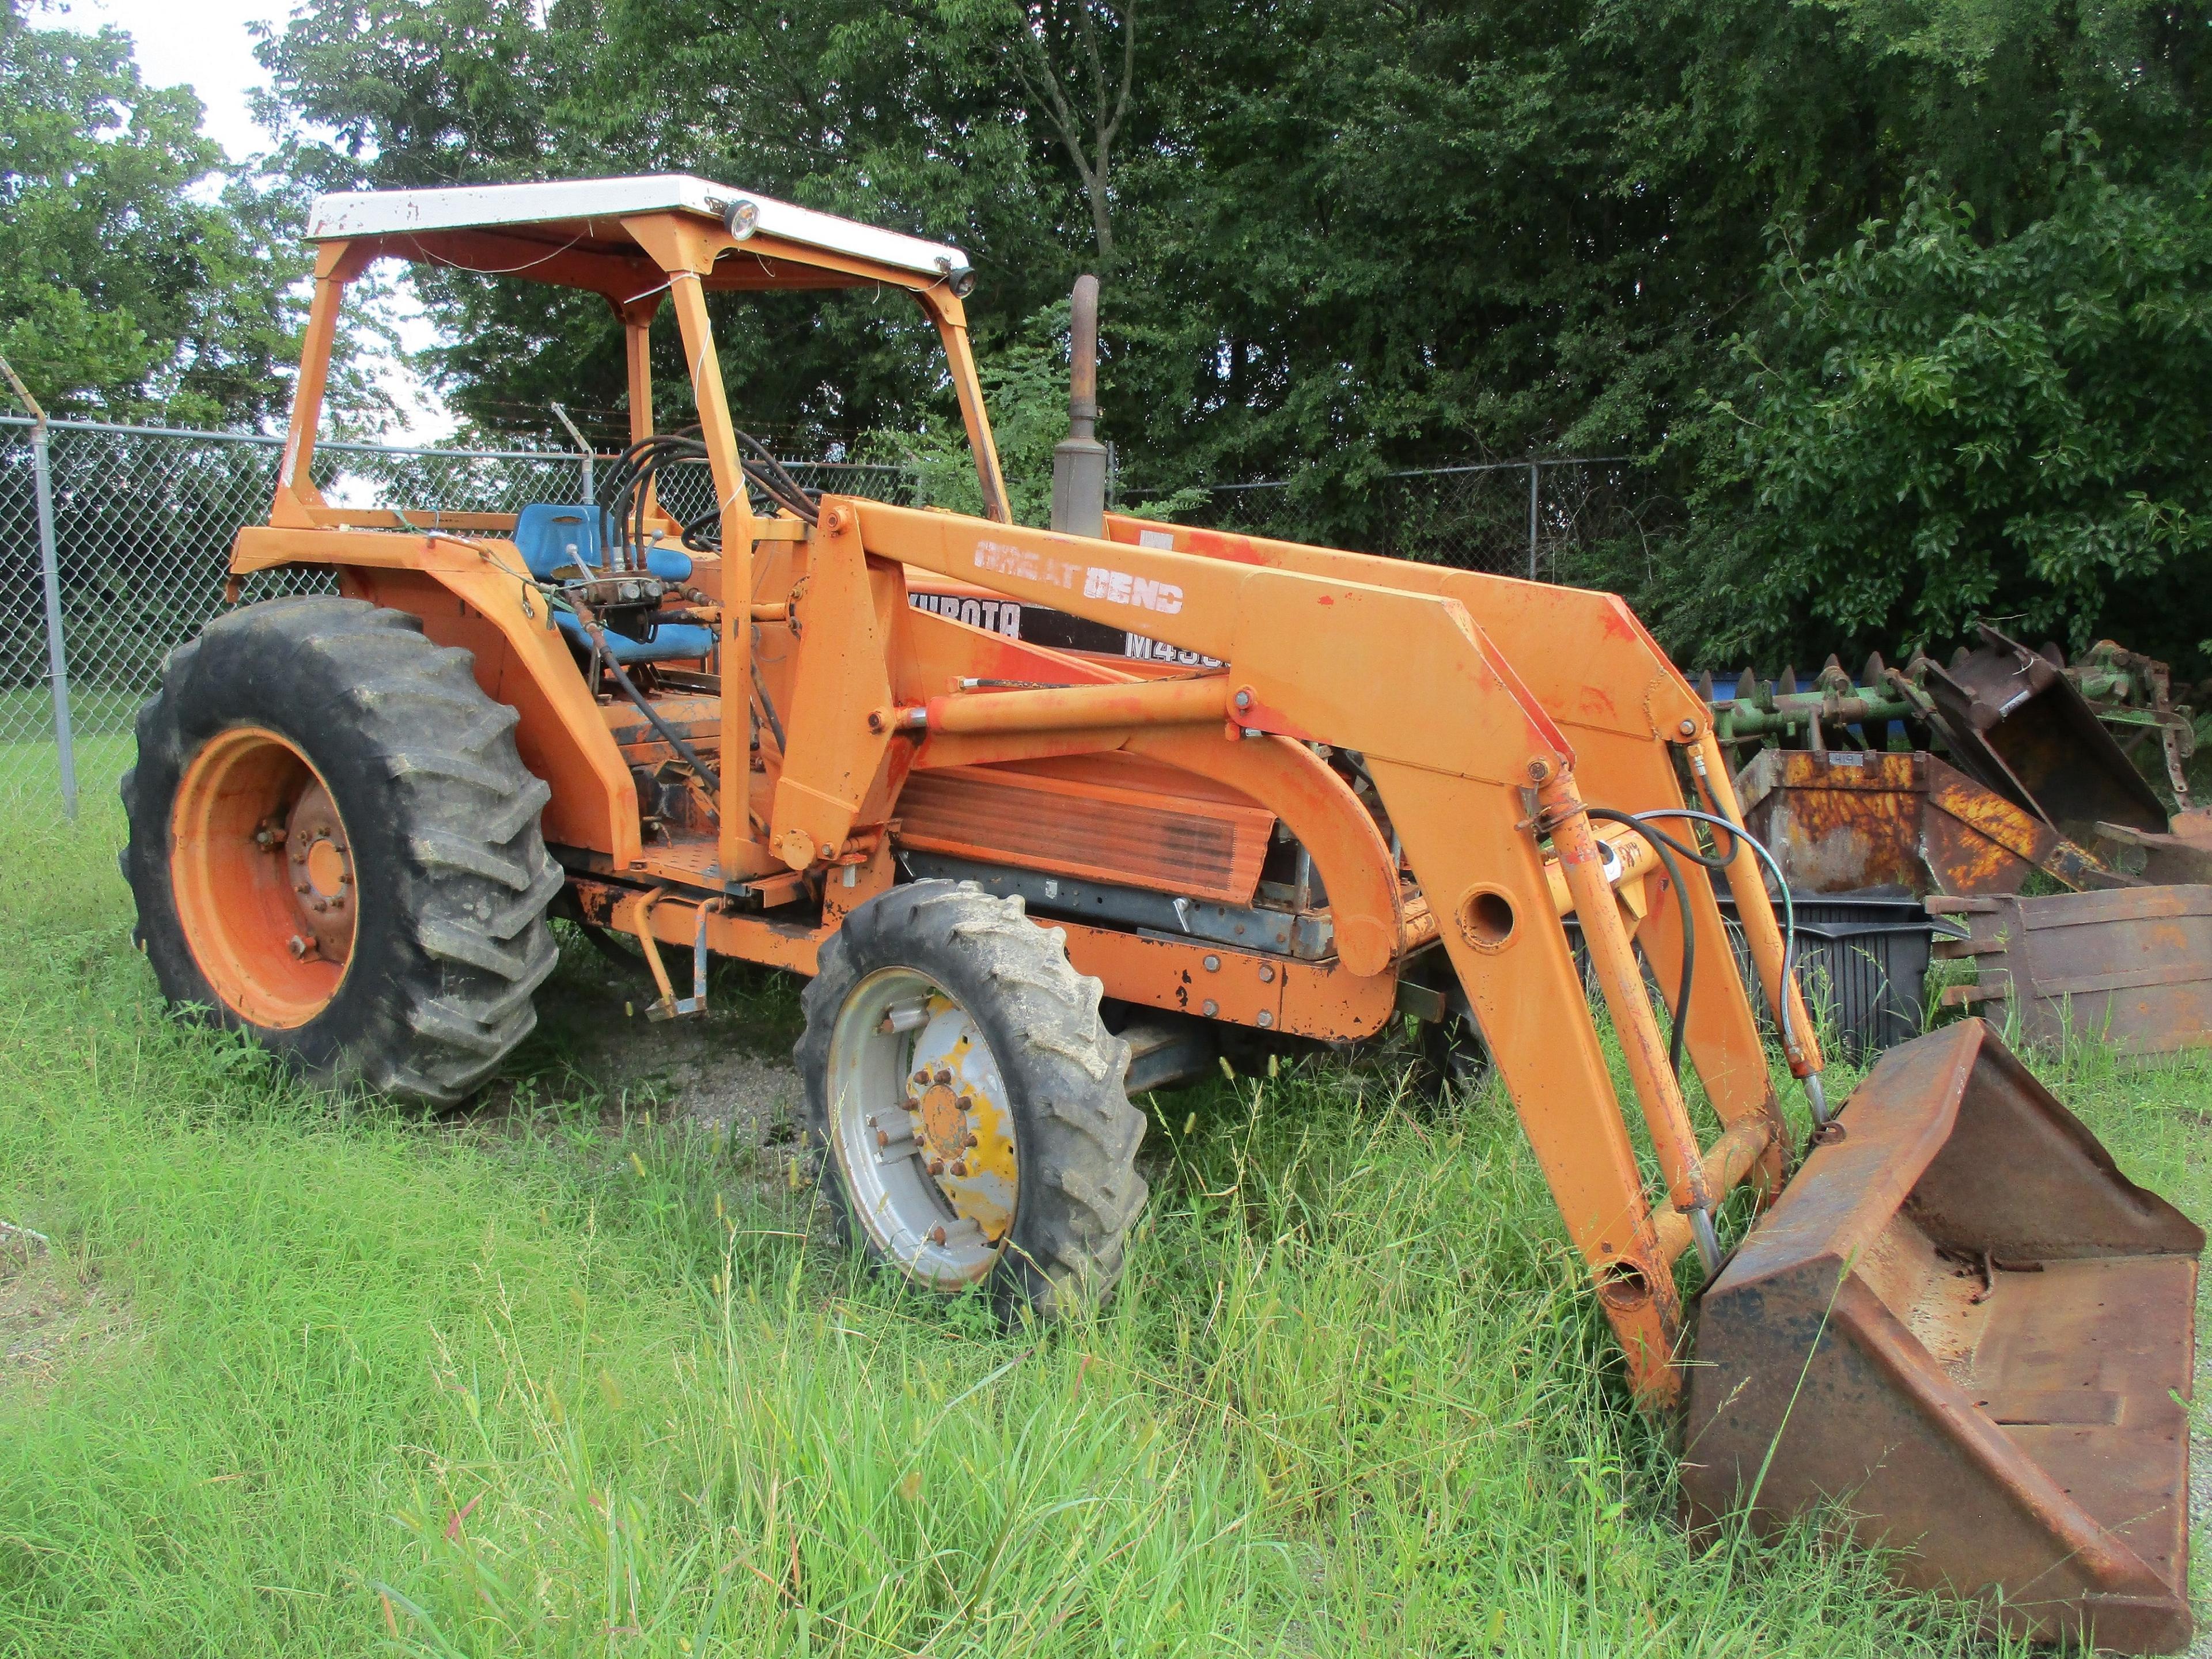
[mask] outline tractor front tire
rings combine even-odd
[[[1018,897],[996,898],[970,884],[930,879],[898,887],[857,908],[821,949],[817,975],[805,992],[805,1030],[795,1050],[825,1198],[842,1237],[915,1285],[951,1295],[981,1285],[1000,1320],[1012,1325],[1031,1314],[1050,1319],[1104,1299],[1121,1269],[1127,1235],[1148,1194],[1133,1163],[1146,1121],[1124,1092],[1130,1048],[1100,1019],[1101,983],[1071,967],[1063,933],[1032,924]]]
[[[258,604],[221,617],[166,660],[160,690],[137,717],[137,762],[121,783],[130,838],[120,863],[137,902],[137,936],[167,1000],[243,1032],[310,1080],[434,1103],[453,1103],[475,1090],[536,1024],[532,994],[558,959],[544,914],[563,878],[544,848],[538,820],[550,792],[523,767],[513,738],[518,715],[479,689],[468,652],[433,644],[413,616],[346,599],[306,596]]]

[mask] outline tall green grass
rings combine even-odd
[[[427,1118],[289,1086],[242,1046],[161,1014],[112,872],[118,824],[103,802],[71,838],[18,818],[0,830],[0,1217],[36,1227],[124,1309],[108,1336],[35,1391],[0,1382],[0,1650],[11,1654],[836,1655],[1929,1655],[1987,1651],[1958,1613],[1890,1591],[1874,1561],[1806,1528],[1778,1544],[1690,1542],[1678,1527],[1665,1427],[1636,1415],[1508,1105],[1492,1093],[1433,1119],[1407,1111],[1388,1073],[1303,1068],[1159,1098],[1147,1146],[1155,1197],[1118,1298],[1094,1319],[1052,1332],[999,1333],[976,1305],[904,1295],[816,1240],[778,1152],[736,1149],[590,1092],[557,1064],[503,1116]],[[2203,1146],[2212,1069],[2199,1060],[2127,1076],[2086,1048],[2051,1073],[2136,1176],[2211,1214]]]

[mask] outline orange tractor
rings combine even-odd
[[[2154,1651],[2187,1640],[2187,1436],[2197,1229],[2137,1187],[1977,1020],[1895,1048],[1834,1112],[1791,954],[1702,701],[1617,598],[1105,513],[1085,325],[1053,531],[1013,524],[966,336],[961,252],[684,176],[326,197],[315,206],[316,288],[270,522],[240,532],[232,572],[328,571],[339,592],[235,608],[169,659],[124,787],[141,939],[169,998],[204,1007],[311,1076],[445,1103],[466,1096],[531,1028],[559,915],[635,941],[669,1017],[704,1007],[712,955],[811,975],[799,1057],[827,1201],[854,1242],[915,1285],[1048,1315],[1109,1289],[1147,1192],[1135,1160],[1145,1121],[1127,1096],[1210,1069],[1221,1049],[1363,1042],[1415,1019],[1448,1071],[1486,1056],[1512,1098],[1643,1405],[1680,1414],[1688,1511],[1770,1527],[1831,1500],[1893,1547],[1906,1582],[1983,1599],[2009,1629]],[[333,507],[309,478],[331,347],[346,284],[389,257],[601,294],[626,330],[633,443],[599,499],[494,514]],[[983,518],[811,492],[732,424],[709,321],[708,292],[857,288],[909,293],[938,332],[975,456]],[[1783,1051],[1817,1127],[1799,1157],[1715,890],[1727,882]],[[654,433],[647,333],[664,301],[673,307],[699,419],[690,434]],[[1568,927],[1575,927],[1624,1055],[1642,1140],[1620,1102]],[[712,499],[678,511],[679,477],[712,477]]]

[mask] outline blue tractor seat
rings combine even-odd
[[[512,538],[533,578],[550,584],[604,574],[606,562],[601,541],[602,512],[593,506],[534,502],[521,508]],[[716,643],[713,629],[696,624],[648,625],[643,637],[610,628],[606,631],[607,653],[620,665],[700,659],[711,656]],[[693,559],[679,549],[654,545],[643,550],[646,573],[665,582],[689,581],[695,569]],[[592,638],[574,614],[556,610],[554,617],[566,636],[588,652]]]

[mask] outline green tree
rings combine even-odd
[[[1784,239],[1767,271],[1765,315],[1733,343],[1741,378],[1686,435],[1700,476],[1691,532],[1668,557],[1652,593],[1667,629],[1716,661],[1756,651],[1948,643],[1980,617],[2077,648],[2107,633],[2188,663],[2212,625],[2212,599],[2200,580],[2212,541],[2212,204],[2204,174],[2185,170],[2154,185],[2123,186],[2065,137],[2055,142],[2055,209],[2008,236],[1984,241],[1967,203],[1932,177],[1922,181],[1895,222],[1869,222],[1854,244],[1814,264]]]
[[[294,240],[296,204],[290,196],[228,178],[211,198],[204,187],[223,174],[223,156],[199,131],[200,105],[188,88],[150,88],[143,83],[127,36],[109,27],[92,34],[40,27],[12,0],[0,23],[0,355],[5,355],[53,412],[130,417],[157,413],[179,422],[256,421],[281,408],[296,337],[295,304],[288,291],[306,266]]]
[[[1709,387],[1754,425],[1767,382],[1745,386],[1731,341],[1755,335],[1775,365],[1793,283],[1772,273],[1774,227],[1808,273],[1849,254],[1869,222],[1899,224],[1931,174],[1976,211],[1951,237],[1955,258],[2008,247],[2030,260],[2006,304],[2048,316],[2072,270],[2057,253],[2085,188],[2042,151],[2052,131],[2100,133],[2105,185],[2183,210],[2164,181],[2203,167],[2212,6],[2012,0],[1441,0],[1194,1],[1177,8],[1051,0],[307,0],[264,48],[283,106],[338,140],[296,139],[303,177],[385,186],[663,169],[698,172],[963,246],[981,277],[969,309],[979,354],[1007,399],[1054,363],[1036,323],[1087,264],[1104,281],[1102,434],[1117,444],[1127,491],[1159,495],[1192,482],[1285,478],[1304,534],[1357,547],[1379,540],[1377,476],[1394,468],[1533,453],[1647,452],[1698,514],[1698,561],[1664,565],[1674,593],[1698,592],[1769,459],[1716,438]],[[719,313],[734,406],[797,445],[954,428],[933,338],[903,301],[849,295],[747,302]],[[438,272],[425,285],[453,341],[434,362],[457,403],[488,428],[545,433],[550,398],[615,410],[622,396],[617,335],[603,305]],[[1816,575],[1796,566],[1800,586],[1745,591],[1716,611],[1673,605],[1671,642],[1692,653],[1726,638],[1781,641]],[[2016,516],[2047,571],[2098,566],[2057,507]],[[2125,576],[2038,575],[2072,608],[2140,585],[2145,561],[2131,552],[2098,567]],[[1850,610],[1852,629],[1933,628],[1963,600]],[[2027,544],[1987,543],[2001,605]],[[2084,419],[2122,418],[2118,398],[2086,396]],[[2189,501],[2138,470],[2147,502]],[[1870,304],[1838,326],[1881,323]],[[681,383],[672,338],[663,381]]]

